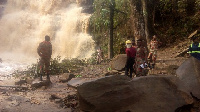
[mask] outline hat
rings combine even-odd
[[[127,39],[126,44],[131,44],[131,42],[132,41],[128,40]]]

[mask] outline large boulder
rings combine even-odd
[[[126,62],[127,58],[127,55],[125,54],[120,54],[116,56],[115,56],[111,62],[110,61],[111,69],[122,71],[120,70],[123,70],[125,67]]]
[[[200,61],[197,59],[193,57],[191,57],[183,63],[177,70],[176,72],[177,76],[177,77],[183,82],[179,84],[179,88],[183,91],[188,92],[186,93],[192,92],[196,97],[200,98]]]
[[[7,1],[8,0],[0,0],[0,5],[5,4]]]
[[[80,107],[83,111],[96,112],[125,112],[129,111],[134,112],[174,112],[176,108],[177,108],[185,104],[187,104],[183,97],[184,96],[190,97],[188,95],[178,90],[175,83],[177,79],[177,77],[173,76],[153,76],[141,77],[137,77],[132,80],[128,77],[127,76],[115,75],[116,76],[106,77],[98,80],[85,83],[80,86],[78,86],[78,91]]]

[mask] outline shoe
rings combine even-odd
[[[152,64],[152,69],[155,68],[155,64]]]
[[[42,74],[40,74],[40,81],[43,81],[42,76]]]
[[[50,78],[48,74],[47,76],[47,80],[50,80]]]

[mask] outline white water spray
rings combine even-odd
[[[94,51],[94,42],[92,39],[92,37],[87,34],[84,28],[87,27],[87,21],[90,15],[81,13],[82,8],[77,6],[76,4],[71,2],[73,0],[7,0],[7,2],[4,6],[4,10],[0,12],[2,13],[0,16],[0,58],[5,62],[6,60],[12,63],[16,62],[17,63],[27,63],[25,64],[35,63],[39,57],[36,51],[39,43],[43,41],[45,35],[49,35],[51,37],[51,41],[53,48],[53,57],[60,56],[63,58],[87,58],[91,56]]]

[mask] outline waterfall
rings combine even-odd
[[[91,16],[88,14],[81,13],[81,7],[78,7],[76,3],[71,2],[71,0],[8,0],[4,6],[4,10],[2,15],[0,19],[0,46],[1,44],[0,51],[0,58],[8,58],[15,59],[21,61],[25,60],[28,61],[35,61],[36,58],[39,58],[36,51],[38,44],[43,41],[45,35],[49,35],[51,37],[51,41],[53,48],[53,57],[60,56],[64,58],[87,58],[91,56],[94,51],[94,42],[91,36],[86,33],[85,28],[88,18]]]
[[[52,58],[59,56],[63,58],[90,58],[94,51],[94,42],[91,36],[87,34],[87,24],[90,14],[81,13],[82,8],[77,5],[75,0],[7,0],[6,4],[0,5],[0,57],[3,61],[2,65],[0,62],[0,73],[6,69],[5,66],[8,68],[8,72],[11,68],[15,68],[20,65],[27,65],[32,63],[36,63],[39,57],[37,53],[37,48],[40,42],[44,41],[45,35],[50,35],[51,41],[53,47],[53,51]]]

